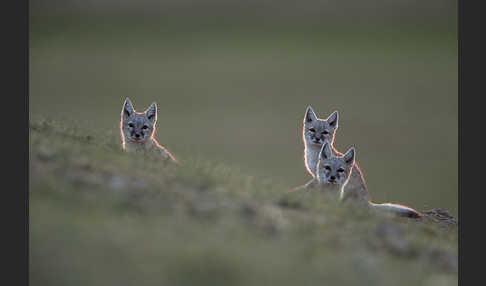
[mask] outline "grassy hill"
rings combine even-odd
[[[46,114],[60,121],[67,117],[87,130],[118,135],[119,115],[125,98],[130,97],[136,110],[142,111],[155,101],[158,105],[157,139],[179,156],[209,158],[226,165],[236,165],[242,172],[279,180],[283,184],[291,186],[301,184],[311,179],[303,163],[302,122],[307,105],[311,105],[319,116],[326,117],[335,110],[339,111],[339,127],[334,145],[342,152],[353,146],[357,149],[357,160],[363,172],[373,200],[377,202],[398,202],[420,209],[443,207],[457,215],[458,168],[457,49],[456,21],[452,18],[440,26],[419,22],[400,23],[393,14],[394,21],[386,25],[303,24],[299,19],[280,24],[272,22],[263,24],[247,19],[248,23],[212,23],[220,18],[209,17],[208,22],[180,16],[177,21],[163,17],[113,16],[100,14],[96,16],[62,17],[32,17],[30,22],[29,91],[29,112],[34,121]],[[350,15],[343,11],[338,15]]]
[[[456,225],[439,224],[431,219],[416,220],[378,215],[368,211],[338,204],[321,194],[287,193],[294,186],[272,178],[250,176],[231,166],[201,158],[195,159],[175,155],[181,162],[180,166],[165,166],[162,162],[140,154],[128,154],[121,151],[118,134],[112,133],[107,137],[102,130],[86,130],[71,122],[63,123],[48,119],[35,119],[30,122],[30,283],[34,285],[292,285],[457,285],[457,270],[458,234]]]

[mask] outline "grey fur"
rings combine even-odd
[[[320,119],[313,110],[311,106],[308,106],[305,115],[303,125],[303,139],[305,147],[304,156],[305,165],[308,172],[315,178],[316,170],[320,152],[323,145],[326,141],[330,143],[330,147],[334,156],[340,156],[344,155],[333,147],[336,132],[339,125],[339,116],[338,111],[334,111],[327,119]],[[345,199],[349,197],[353,199],[365,202],[369,201],[369,196],[365,180],[357,163],[355,162],[351,176],[349,181],[345,188]]]
[[[323,146],[320,153],[317,169],[316,182],[305,184],[310,188],[315,188],[338,196],[340,201],[345,201],[345,189],[351,177],[353,170],[353,166],[355,163],[356,152],[353,146],[343,156],[329,156],[329,144],[327,141]],[[354,201],[365,205],[379,211],[390,212],[400,216],[411,217],[416,218],[422,216],[419,212],[409,207],[397,204],[388,203],[376,204],[370,201]]]
[[[341,201],[343,197],[343,190],[350,178],[355,160],[355,153],[354,148],[350,148],[346,154],[342,156],[334,156],[332,153],[329,142],[325,142],[321,149],[317,166],[316,177],[318,184],[322,190],[338,194]]]
[[[146,151],[159,153],[165,159],[175,162],[178,162],[174,157],[165,147],[161,146],[153,136],[155,135],[157,116],[157,106],[155,102],[151,104],[147,110],[141,113],[136,112],[130,99],[126,97],[121,113],[120,131],[121,131],[122,146],[123,150],[130,152],[135,151]]]
[[[370,201],[369,196],[365,182],[361,172],[356,162],[356,151],[354,147],[350,148],[345,154],[340,153],[332,146],[338,122],[338,114],[335,112],[325,120],[319,119],[315,114],[311,107],[308,106],[304,120],[304,125],[303,136],[305,144],[305,156],[306,166],[309,172],[313,175],[314,179],[298,189],[317,189],[338,195],[340,201],[345,201],[349,200],[375,209],[390,212],[402,216],[418,218],[423,214],[409,207],[397,204],[388,203],[376,204]],[[335,126],[331,136],[326,137],[320,149],[316,152],[318,144],[312,140],[312,136],[319,131],[329,127],[330,126]],[[312,164],[317,160],[313,171],[308,164]],[[316,132],[309,132],[309,128],[314,128]]]

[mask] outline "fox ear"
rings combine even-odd
[[[157,106],[155,102],[151,104],[145,112],[146,115],[149,120],[154,124],[157,119]]]
[[[320,157],[324,159],[330,159],[332,155],[332,151],[329,143],[326,141],[323,145],[320,152]]]
[[[127,118],[131,117],[135,112],[135,111],[131,102],[129,98],[127,97],[124,103],[122,110],[122,117],[126,119]]]
[[[338,111],[334,111],[327,119],[328,124],[333,127],[337,128],[338,126],[338,117],[339,119]]]
[[[304,123],[308,123],[310,122],[317,121],[317,117],[313,110],[311,106],[308,106],[306,110],[304,121]]]
[[[356,155],[355,149],[356,148],[352,147],[343,155],[343,158],[346,164],[353,166],[355,162],[355,153]]]

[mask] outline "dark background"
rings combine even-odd
[[[444,207],[457,214],[457,43],[456,1],[299,1],[134,1],[31,1],[30,33],[30,120],[43,116],[61,120],[72,120],[85,127],[103,132],[117,140],[119,115],[123,101],[128,95],[139,112],[155,100],[159,104],[158,140],[181,158],[200,157],[223,162],[242,169],[247,173],[285,182],[290,187],[304,183],[310,178],[304,169],[301,130],[305,107],[310,104],[322,118],[338,109],[340,113],[340,125],[335,142],[337,148],[344,153],[351,145],[357,147],[357,159],[366,178],[372,199],[376,202],[392,201],[407,204],[419,209]]]

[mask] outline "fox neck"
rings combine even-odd
[[[336,184],[324,183],[320,181],[318,181],[319,188],[323,191],[336,195],[340,197],[341,192],[342,194],[342,189],[344,188],[344,184]]]
[[[146,151],[151,149],[156,144],[155,140],[152,136],[141,142],[126,140],[128,139],[124,138],[123,147],[125,150],[130,151]]]

